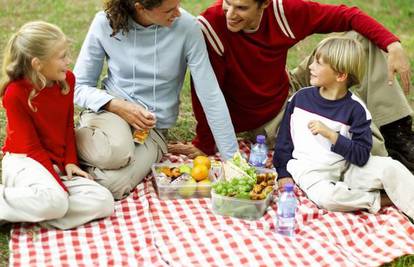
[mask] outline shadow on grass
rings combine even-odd
[[[8,262],[9,252],[8,245],[10,238],[10,234],[11,224],[7,224],[3,226],[0,226],[0,266],[8,266]]]

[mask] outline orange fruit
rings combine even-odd
[[[206,166],[208,170],[209,170],[211,166],[211,162],[209,158],[206,156],[198,156],[194,159],[193,164],[194,166],[201,165],[202,165]]]
[[[200,181],[207,178],[209,173],[209,172],[208,168],[204,165],[195,165],[192,169],[191,171],[191,175],[196,181]]]

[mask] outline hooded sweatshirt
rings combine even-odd
[[[230,158],[238,149],[237,143],[227,106],[209,61],[204,38],[195,18],[185,10],[181,9],[181,16],[176,19],[171,27],[152,25],[145,27],[137,23],[130,18],[129,23],[129,31],[124,34],[120,32],[111,38],[112,29],[103,11],[97,13],[90,27],[73,71],[77,77],[75,91],[75,103],[80,106],[98,112],[107,102],[116,97],[125,99],[155,110],[157,121],[156,127],[160,129],[166,129],[174,126],[178,116],[179,108],[179,98],[186,72],[188,66],[191,73],[197,95],[200,100],[219,150],[225,159]],[[103,90],[97,88],[99,78],[103,69],[105,58],[108,66],[107,76],[102,81]]]

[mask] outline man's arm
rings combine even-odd
[[[301,40],[314,33],[323,33],[340,32],[354,30],[370,40],[383,50],[389,53],[388,64],[388,77],[390,84],[394,80],[396,72],[400,75],[404,91],[408,94],[410,87],[410,81],[411,75],[409,62],[405,52],[399,41],[399,38],[393,34],[380,23],[356,7],[350,7],[343,5],[333,5],[321,4],[316,2],[299,0],[291,0],[287,1],[282,1],[287,21],[287,25],[292,31],[296,39]]]

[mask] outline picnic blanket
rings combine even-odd
[[[153,187],[150,174],[133,192],[129,197],[116,203],[115,212],[111,217],[89,223],[76,229],[65,231],[41,228],[35,224],[15,224],[11,231],[10,252],[10,266],[238,266],[377,266],[406,254],[414,254],[414,225],[394,207],[385,207],[376,215],[365,212],[348,213],[330,212],[317,208],[300,190],[296,191],[299,202],[295,237],[288,237],[277,234],[275,228],[277,204],[273,203],[262,218],[256,221],[251,221],[216,215],[211,210],[210,199],[206,198],[199,199],[159,200]],[[163,160],[169,160],[175,162],[188,160],[183,156],[167,155]],[[240,142],[241,150],[248,154],[248,143]]]

